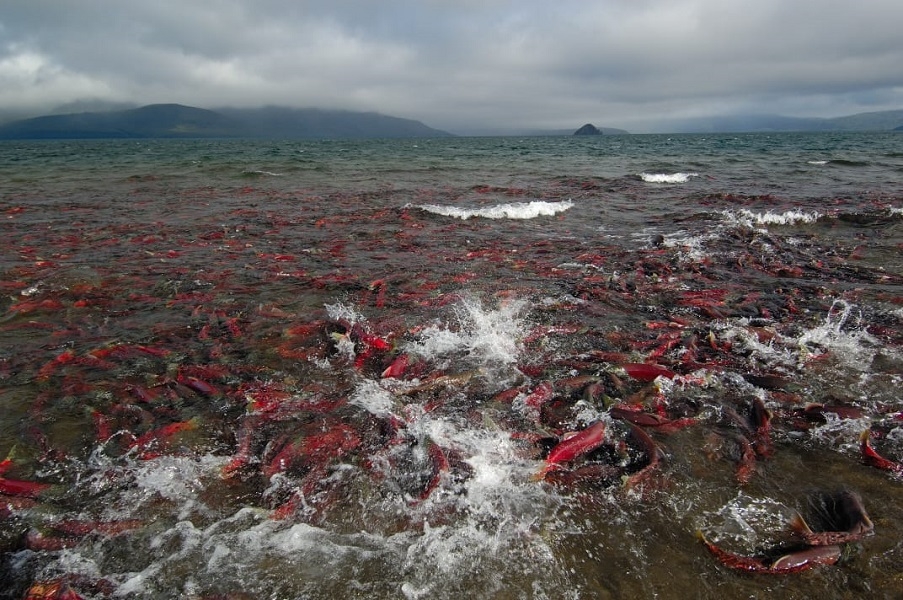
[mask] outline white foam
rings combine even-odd
[[[675,184],[686,183],[692,177],[698,177],[699,173],[691,172],[661,173],[648,173],[644,172],[639,174],[639,176],[644,182],[651,183]]]
[[[816,211],[803,211],[798,209],[785,211],[780,213],[775,213],[771,211],[767,211],[763,213],[751,211],[747,209],[741,209],[737,210],[728,210],[722,211],[722,215],[731,223],[749,227],[760,227],[770,225],[795,225],[799,223],[807,224],[815,222],[824,215]]]
[[[474,366],[504,366],[514,364],[519,358],[526,329],[525,324],[521,316],[527,305],[526,301],[516,300],[502,302],[497,309],[486,309],[477,297],[465,297],[453,307],[456,323],[452,326],[432,326],[422,331],[418,340],[405,345],[405,351],[422,356],[429,360],[440,360],[453,354],[457,356],[462,355]]]
[[[392,416],[395,405],[395,400],[391,392],[380,386],[379,382],[367,379],[360,383],[350,397],[349,403],[353,405],[358,406],[366,410],[373,415],[380,418],[386,418]]]
[[[712,328],[719,332],[719,337],[748,352],[751,359],[767,363],[776,363],[786,365],[795,365],[798,361],[798,345],[787,346],[787,341],[775,331],[773,338],[766,342],[761,342],[755,332],[750,329],[749,319],[740,319],[736,321],[713,323]]]
[[[571,200],[557,202],[541,201],[536,201],[516,203],[508,203],[485,207],[475,208],[435,205],[431,204],[425,205],[417,205],[421,210],[438,215],[452,217],[464,220],[475,217],[491,219],[531,219],[543,216],[553,216],[569,209],[574,205]]]
[[[335,321],[345,321],[351,324],[353,324],[359,321],[364,321],[365,319],[360,313],[356,311],[354,307],[347,304],[339,303],[327,304],[325,307],[330,318]]]
[[[877,340],[866,331],[861,310],[847,301],[838,299],[834,301],[822,324],[807,331],[800,336],[799,343],[805,354],[815,352],[819,349],[830,350],[836,358],[846,366],[857,371],[866,371],[880,346]]]
[[[411,540],[407,549],[405,567],[410,574],[408,587],[415,598],[450,577],[456,578],[501,557],[530,559],[530,564],[541,564],[543,569],[554,570],[554,556],[548,541],[538,533],[561,500],[530,479],[537,466],[535,462],[520,457],[516,446],[506,431],[472,427],[445,419],[435,419],[426,414],[418,427],[442,446],[458,453],[470,467],[471,473],[463,484],[464,492],[449,498],[433,493],[430,502],[453,502],[459,517],[454,523],[433,527],[425,526],[422,536]]]
[[[203,475],[214,472],[225,464],[227,458],[204,455],[197,457],[189,457],[165,455],[154,459],[138,462],[134,472],[134,482],[149,496],[158,495],[169,500],[182,502],[195,498],[202,487],[200,480]]]
[[[788,521],[794,514],[793,509],[771,498],[756,498],[741,491],[718,510],[702,514],[699,520],[699,526],[710,540],[720,543],[726,541],[734,548],[742,548],[752,552],[767,539],[778,536],[786,530]]]
[[[718,234],[692,235],[684,230],[664,235],[663,246],[670,248],[677,248],[679,257],[682,262],[688,262],[692,263],[701,261],[708,257],[708,252],[705,245],[710,241],[718,238]]]
[[[827,164],[828,164],[829,161],[825,160],[809,160],[811,161],[807,161],[807,164],[819,166],[823,166]]]
[[[808,432],[812,440],[846,454],[858,455],[860,451],[860,436],[863,431],[868,430],[871,424],[870,419],[866,417],[855,419],[842,418],[832,412],[826,412],[822,414],[826,422],[811,428]]]
[[[882,348],[880,341],[866,331],[867,323],[860,309],[855,305],[838,298],[832,304],[822,322],[802,331],[795,331],[793,335],[776,328],[774,336],[767,342],[760,341],[754,332],[749,329],[749,320],[743,319],[714,323],[711,327],[718,332],[719,337],[729,341],[750,354],[750,358],[763,363],[782,366],[792,370],[806,369],[807,362],[814,356],[829,352],[833,360],[854,372],[868,373],[873,359],[879,352],[894,355],[894,351],[888,348]]]

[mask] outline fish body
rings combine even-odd
[[[765,407],[764,403],[759,397],[753,400],[750,412],[750,419],[752,427],[754,428],[751,440],[756,454],[761,457],[767,457],[772,455],[774,451],[771,436],[771,423],[772,413]]]
[[[769,572],[778,573],[791,573],[806,570],[819,565],[831,565],[837,563],[843,554],[840,545],[825,545],[823,546],[815,546],[783,555],[771,563],[769,567]]]
[[[638,471],[628,476],[624,480],[624,487],[627,489],[634,489],[648,481],[655,472],[662,458],[662,454],[659,447],[651,437],[643,428],[632,423],[628,422],[630,429],[630,436],[640,447],[647,457],[647,463]]]
[[[146,460],[156,458],[162,454],[162,450],[156,448],[159,445],[166,445],[172,438],[181,433],[194,430],[198,427],[199,423],[198,416],[186,421],[171,423],[154,430],[148,432],[135,439],[130,446],[130,450],[137,450],[139,459]]]
[[[381,378],[399,378],[404,374],[408,367],[410,362],[410,358],[408,354],[399,354],[381,374]]]
[[[0,494],[17,497],[35,498],[51,487],[50,484],[12,479],[8,479],[0,477]]]
[[[898,475],[903,475],[903,463],[898,463],[890,460],[878,454],[871,445],[870,440],[870,432],[867,428],[860,436],[860,449],[863,461],[867,465],[875,467],[879,469],[892,472]]]
[[[820,565],[831,565],[837,563],[843,554],[840,545],[813,546],[786,553],[773,560],[765,557],[747,556],[737,554],[727,551],[706,539],[701,532],[696,532],[699,538],[710,552],[723,564],[729,568],[750,573],[779,574],[789,574],[804,571]]]
[[[676,373],[664,366],[652,363],[623,363],[620,366],[630,377],[639,381],[650,382],[659,377],[667,379],[672,379],[676,377]]]
[[[560,441],[550,452],[540,472],[535,476],[535,480],[542,480],[549,471],[560,468],[562,464],[572,461],[578,457],[584,455],[601,446],[605,439],[605,425],[603,421],[596,421],[585,429]]]

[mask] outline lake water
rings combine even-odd
[[[903,585],[903,136],[896,134],[785,134],[490,138],[372,141],[61,141],[0,143],[0,461],[0,598],[18,598],[45,585],[91,598],[851,598],[897,598]],[[794,574],[748,573],[724,565],[698,537],[769,570],[774,557],[804,551],[811,544],[789,530],[798,513],[817,531],[847,530],[849,514],[831,503],[840,493],[859,496],[874,528],[868,536],[840,541],[840,561]],[[605,434],[564,456],[560,443],[591,426]],[[886,462],[863,458],[864,439]]]

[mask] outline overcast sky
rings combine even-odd
[[[3,0],[0,10],[0,113],[39,114],[69,102],[93,99],[140,104],[174,102],[203,107],[279,105],[364,110],[420,120],[431,126],[461,134],[492,129],[574,129],[586,122],[636,131],[650,130],[659,119],[748,112],[827,117],[903,107],[903,0],[490,0],[144,0]]]

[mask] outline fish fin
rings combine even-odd
[[[790,521],[790,527],[793,532],[804,537],[811,536],[813,532],[802,516],[797,512]]]

